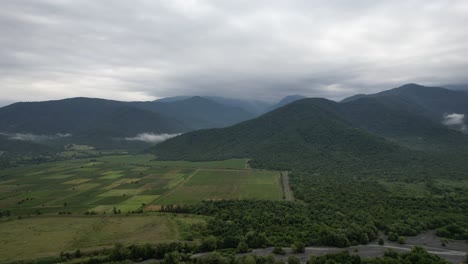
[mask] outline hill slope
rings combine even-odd
[[[431,119],[438,122],[442,121],[444,117],[444,114],[456,113],[463,114],[468,114],[468,94],[464,93],[464,92],[451,90],[439,87],[428,87],[415,84],[407,84],[400,87],[374,94],[354,96],[345,99],[341,102],[349,102],[363,98],[367,98],[371,97],[378,98],[385,98],[392,101],[399,101],[399,103],[413,106],[413,109],[418,111],[418,114],[422,114]]]
[[[410,147],[420,149],[430,149],[432,150],[466,148],[468,145],[468,135],[459,132],[448,128],[439,121],[434,120],[425,115],[425,111],[407,102],[390,97],[366,97],[363,98],[339,104],[339,115],[354,125],[371,133],[390,138]]]
[[[161,159],[186,160],[212,160],[225,159],[233,157],[246,157],[253,158],[252,165],[277,169],[290,169],[296,166],[315,168],[325,167],[330,165],[347,167],[362,166],[369,164],[369,160],[388,160],[399,159],[407,151],[381,138],[355,128],[349,123],[328,109],[336,109],[337,103],[324,99],[303,99],[290,104],[255,119],[244,122],[228,128],[204,130],[187,133],[157,145],[150,150]]]

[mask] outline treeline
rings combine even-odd
[[[198,264],[279,264],[287,263],[292,264],[297,264],[301,263],[300,259],[295,255],[284,256],[272,254],[264,256],[249,254],[235,254],[235,252],[217,251],[205,254],[196,255],[195,253],[199,252],[197,246],[184,243],[152,244],[124,246],[120,244],[115,245],[113,249],[106,249],[84,253],[79,250],[71,253],[61,253],[59,257],[37,260],[29,263],[38,263],[45,264],[61,262],[61,263],[72,262],[78,264],[124,263],[133,263],[148,260],[153,260],[165,264],[189,263]],[[339,253],[320,256],[311,256],[306,264],[340,264],[344,263],[355,264],[404,264],[413,263],[436,264],[447,264],[450,263],[434,255],[430,254],[422,248],[416,247],[409,252],[399,254],[390,250],[386,251],[382,257],[372,258],[361,258],[360,256],[351,254],[347,251]],[[21,264],[25,262],[14,262],[13,264]]]

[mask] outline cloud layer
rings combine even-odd
[[[451,83],[467,83],[468,55],[468,0],[411,0],[380,1],[362,0],[351,1],[339,0],[252,1],[204,0],[131,1],[117,0],[62,0],[4,0],[0,12],[0,88],[1,100],[42,100],[78,96],[99,97],[126,100],[146,100],[175,95],[213,95],[274,100],[289,94],[299,94],[337,99],[357,93],[370,93],[411,82],[432,85]]]
[[[145,133],[141,133],[134,137],[127,137],[126,140],[131,141],[141,141],[149,143],[158,143],[162,142],[166,140],[174,137],[179,135],[181,134],[161,134]]]
[[[28,133],[16,133],[12,134],[4,134],[2,135],[6,135],[9,139],[14,140],[28,141],[37,142],[41,142],[45,141],[58,139],[63,138],[71,137],[72,135],[68,133],[64,134],[59,133],[54,135],[39,135]]]

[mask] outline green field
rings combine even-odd
[[[16,260],[24,257],[23,252],[28,251],[27,258],[55,256],[62,251],[109,246],[117,242],[128,244],[149,242],[153,243],[183,239],[184,232],[188,232],[187,224],[204,222],[203,218],[147,212],[160,209],[163,204],[185,205],[207,200],[236,199],[254,199],[281,200],[283,197],[279,173],[274,171],[253,170],[248,167],[246,159],[235,159],[209,162],[165,161],[156,161],[153,155],[133,155],[129,156],[105,156],[94,159],[81,159],[39,164],[0,170],[0,213],[6,217],[0,218],[0,261]]]
[[[187,204],[199,202],[205,200],[240,199],[255,199],[278,200],[283,199],[279,173],[270,171],[232,170],[198,170],[195,174],[177,188],[153,202],[158,205],[181,204]]]
[[[113,213],[114,207],[122,213],[130,213],[139,210],[155,210],[161,205],[175,204],[176,205],[191,204],[204,200],[237,199],[261,199],[278,200],[282,199],[282,194],[278,172],[252,170],[248,168],[246,159],[233,159],[222,161],[200,162],[176,161],[157,161],[153,155],[120,155],[100,157],[96,159],[82,159],[40,164],[0,170],[0,212],[8,212],[14,215],[61,213],[83,214],[87,212],[100,213]]]
[[[0,222],[0,263],[16,260],[55,256],[60,252],[65,251],[83,250],[115,245],[115,243],[132,244],[155,243],[180,240],[184,240],[187,232],[192,224],[203,224],[205,220],[201,217],[181,215],[151,214],[144,215],[122,216],[115,215],[81,216],[37,216]]]

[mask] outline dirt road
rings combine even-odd
[[[285,172],[281,172],[281,176],[283,189],[285,200],[290,201],[294,201],[294,198],[293,193],[290,187],[289,180],[289,175],[287,171],[283,171]]]

